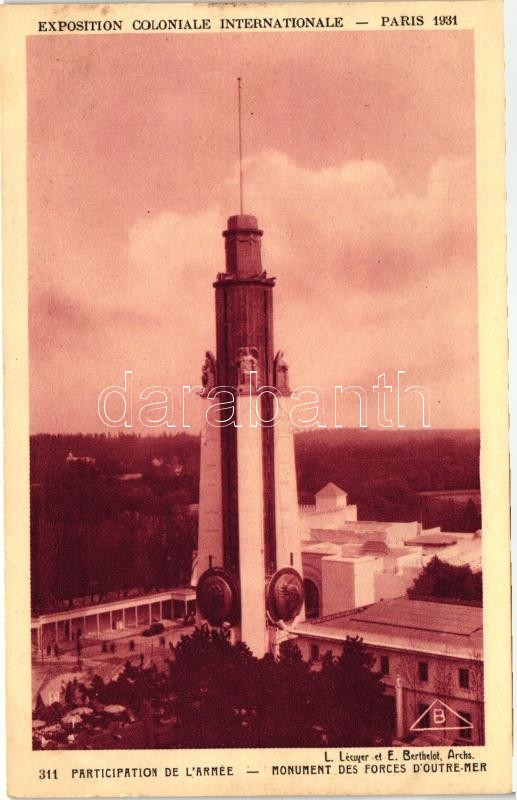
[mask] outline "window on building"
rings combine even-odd
[[[419,720],[418,727],[420,730],[425,728],[430,727],[429,704],[418,704],[418,714],[417,719]]]
[[[380,656],[380,671],[382,675],[389,675],[390,668],[389,667],[389,658],[386,656]]]
[[[418,661],[418,677],[420,682],[428,682],[428,662]]]
[[[471,740],[472,738],[472,727],[466,727],[461,729],[460,735],[462,739]],[[472,723],[472,717],[470,713],[461,710],[458,712],[463,719],[466,720],[466,723]]]
[[[311,644],[310,649],[310,657],[311,661],[315,662],[319,660],[320,655],[319,650],[319,646],[316,644]]]
[[[461,688],[468,689],[470,684],[469,677],[469,670],[465,668],[459,668],[459,685]]]

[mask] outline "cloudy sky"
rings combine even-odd
[[[236,109],[236,75],[243,79],[245,211],[256,215],[263,230],[263,265],[278,280],[275,292],[275,342],[290,365],[291,386],[314,385],[326,392],[335,384],[359,384],[369,391],[381,372],[394,384],[397,370],[406,370],[407,384],[421,384],[430,391],[432,428],[478,426],[478,401],[473,52],[470,32],[415,31],[335,32],[30,37],[28,48],[28,101],[31,431],[106,431],[97,414],[97,398],[104,387],[122,382],[124,370],[132,370],[135,396],[148,385],[167,385],[180,402],[182,385],[197,385],[205,350],[215,350],[213,279],[224,266],[223,230],[228,216],[238,212]],[[420,424],[416,396],[405,409],[407,427]],[[371,404],[369,422],[374,426],[376,411]]]

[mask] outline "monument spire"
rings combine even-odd
[[[284,403],[289,403],[287,368],[282,351],[275,355],[273,337],[273,294],[275,279],[263,270],[261,256],[262,232],[254,215],[243,213],[241,81],[238,77],[238,107],[240,214],[229,217],[225,231],[226,271],[218,273],[215,283],[216,354],[207,351],[203,371],[204,396],[210,397],[210,390],[223,391],[232,409],[232,419],[221,425],[212,425],[205,413],[201,447],[198,562],[201,574],[197,586],[198,616],[213,626],[229,624],[259,658],[270,649],[276,653],[280,642],[287,634],[281,625],[303,616],[303,591],[293,439],[289,414]]]

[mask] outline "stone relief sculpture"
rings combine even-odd
[[[290,391],[289,387],[288,366],[284,359],[284,355],[283,351],[278,351],[274,363],[274,386],[282,393],[289,393]]]
[[[239,349],[238,368],[238,388],[248,388],[251,382],[252,391],[256,389],[257,385],[258,354],[255,348],[244,347]]]
[[[216,386],[216,360],[213,354],[208,350],[205,355],[205,361],[202,368],[202,384],[204,389],[208,392]]]

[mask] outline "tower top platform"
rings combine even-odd
[[[263,231],[259,229],[256,216],[240,214],[228,217],[227,228],[222,234],[225,238],[226,260],[226,275],[245,277],[260,276],[262,273],[261,254],[260,250]]]
[[[234,215],[229,217],[227,223],[227,230],[223,232],[223,236],[227,236],[234,231],[252,231],[261,236],[263,231],[258,228],[257,218],[252,215],[238,214],[240,215]]]

